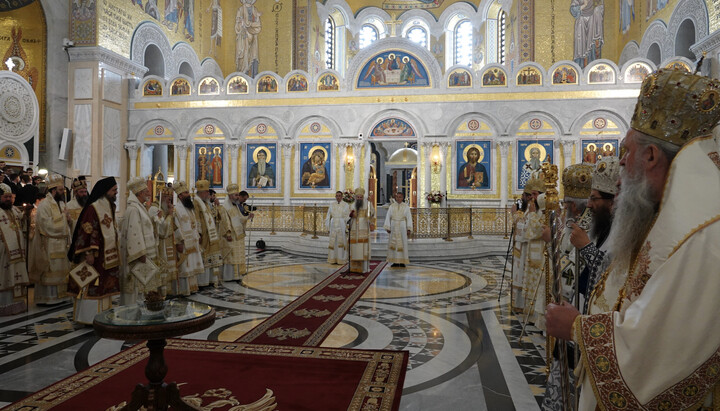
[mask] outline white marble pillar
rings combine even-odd
[[[291,156],[294,145],[293,143],[283,143],[281,144],[283,155],[283,168],[282,173],[284,182],[283,185],[283,203],[286,207],[290,205],[291,181],[290,177],[291,173],[290,171],[292,166],[292,156]]]
[[[348,143],[341,143],[337,145],[341,155],[337,157],[342,161],[337,178],[338,178],[338,188],[340,191],[344,191],[346,186],[346,167],[347,159],[346,161]]]
[[[230,174],[229,179],[230,183],[238,184],[238,176],[237,178],[238,165],[240,144],[234,142],[227,145],[227,150],[230,155]]]
[[[503,208],[507,207],[508,197],[508,177],[509,179],[508,170],[508,155],[509,149],[512,143],[511,141],[498,141],[497,143],[500,149],[501,180],[499,189],[500,191],[501,207]]]
[[[129,159],[129,171],[130,177],[137,177],[137,155],[140,145],[134,142],[130,143],[125,143],[124,148],[127,150]]]
[[[563,163],[563,168],[575,163],[574,158],[572,158],[572,153],[575,141],[571,139],[564,139],[560,141],[562,149],[563,157]]]
[[[153,171],[152,169],[153,163],[153,155],[155,147],[154,145],[143,145],[142,150],[141,160],[140,175],[142,177],[147,178],[148,175],[152,175]]]
[[[360,168],[361,155],[364,143],[353,143],[353,155],[355,159],[355,165],[353,171],[353,186],[352,184],[353,189],[360,187],[364,187],[364,184],[361,185],[360,172],[361,166]]]
[[[445,195],[444,199],[446,200],[448,191],[447,176],[447,166],[446,157],[450,146],[450,142],[443,142],[438,144],[439,148],[440,162],[440,192]]]
[[[425,164],[423,172],[425,177],[424,180],[424,185],[422,193],[423,205],[425,207],[430,207],[430,203],[426,200],[426,193],[430,193],[432,190],[432,175],[431,166],[432,148],[435,143],[422,143],[422,147],[425,153]],[[420,161],[420,156],[418,156],[418,161]]]
[[[186,163],[188,152],[188,144],[179,144],[175,146],[178,159],[179,167],[178,166],[179,172],[176,178],[176,181],[185,181],[189,187],[190,182],[186,181]]]

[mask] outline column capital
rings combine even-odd
[[[241,143],[237,142],[231,142],[227,144],[227,149],[231,151],[232,153],[236,153],[239,148],[241,147]]]
[[[124,144],[124,147],[128,152],[131,158],[135,158],[137,155],[138,150],[140,149],[141,145],[136,142],[129,142]]]
[[[496,142],[496,144],[500,147],[501,155],[506,157],[508,153],[511,146],[513,142],[508,140],[501,140]]]
[[[187,159],[189,144],[183,143],[185,144],[175,144],[175,150],[178,154],[178,156],[181,160],[185,160]]]
[[[559,141],[560,143],[565,157],[569,157],[572,153],[572,150],[576,141],[573,139],[563,139]]]

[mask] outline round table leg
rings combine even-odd
[[[184,402],[180,396],[179,389],[175,383],[165,384],[163,381],[167,373],[168,368],[164,360],[164,348],[166,345],[166,339],[148,340],[147,345],[150,352],[149,358],[145,370],[145,374],[149,381],[148,385],[138,384],[133,392],[131,400],[121,411],[133,411],[138,410],[140,406],[144,406],[149,409],[158,410],[167,410],[169,404],[175,410],[199,411],[200,410]]]

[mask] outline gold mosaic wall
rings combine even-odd
[[[2,60],[0,64],[0,69],[4,70],[8,69],[5,63],[11,57],[16,65],[12,70],[27,80],[31,84],[37,98],[40,110],[40,151],[45,151],[45,113],[46,55],[47,43],[46,38],[47,28],[43,10],[40,1],[36,1],[28,5],[8,12],[0,12],[0,56]]]

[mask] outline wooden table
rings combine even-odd
[[[165,301],[162,311],[150,311],[141,303],[137,305],[114,307],[95,316],[93,324],[95,331],[100,337],[119,340],[146,340],[150,354],[145,370],[145,374],[149,381],[148,385],[139,384],[135,387],[130,401],[122,410],[138,410],[142,405],[148,409],[165,410],[170,406],[178,410],[198,410],[182,400],[176,383],[164,383],[168,368],[165,363],[163,354],[167,338],[180,336],[206,329],[214,323],[216,314],[214,309],[207,305],[190,301],[173,301]]]

